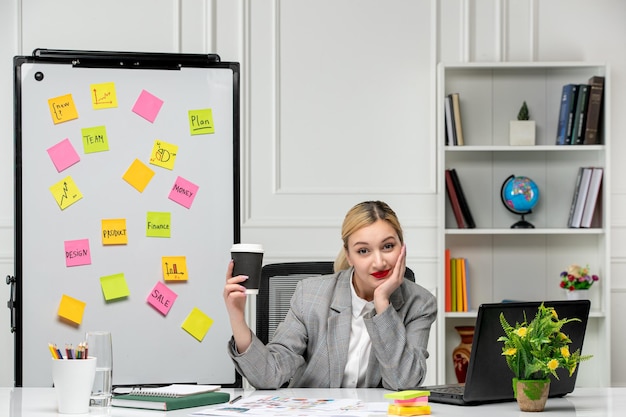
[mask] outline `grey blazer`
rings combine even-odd
[[[350,280],[353,268],[335,274],[304,279],[298,283],[285,319],[277,328],[272,340],[265,346],[253,333],[251,346],[244,352],[238,353],[231,337],[228,350],[239,373],[258,389],[275,389],[290,381],[289,387],[331,388],[340,387],[347,361],[351,322],[351,303]],[[391,297],[391,305],[380,315],[374,311],[363,318],[372,343],[371,354],[366,375],[367,388],[381,386],[390,390],[413,389],[421,384],[426,374],[427,345],[431,326],[435,319],[437,310],[435,297],[426,289],[408,280],[404,281]]]

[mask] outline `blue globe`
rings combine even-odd
[[[516,228],[530,228],[535,227],[525,221],[523,216],[532,212],[538,201],[540,195],[539,190],[535,182],[529,178],[524,176],[518,176],[510,175],[504,182],[501,189],[501,198],[503,203],[508,210],[515,214],[522,215],[522,220],[511,227]]]

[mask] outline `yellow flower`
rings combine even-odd
[[[561,347],[560,351],[562,356],[565,358],[571,357],[570,356],[570,352],[568,346],[563,346],[565,347]]]
[[[511,356],[516,354],[517,353],[517,349],[515,348],[507,348],[503,353],[503,355]]]
[[[558,368],[559,364],[557,360],[555,359],[551,359],[547,364],[548,368],[552,371],[553,371]]]
[[[556,310],[553,309],[551,310],[553,318],[556,320],[558,320],[558,315],[556,311]]]
[[[524,337],[527,335],[527,331],[528,331],[526,327],[520,327],[513,332],[520,337]]]

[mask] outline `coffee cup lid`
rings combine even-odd
[[[245,252],[262,253],[264,252],[263,247],[261,244],[242,243],[237,243],[239,244],[234,244],[231,248],[231,252]]]

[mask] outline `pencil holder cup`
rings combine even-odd
[[[52,359],[52,374],[55,392],[57,397],[58,411],[59,414],[84,414],[89,413],[90,396],[95,374],[96,366],[96,357],[91,357],[87,359]]]

